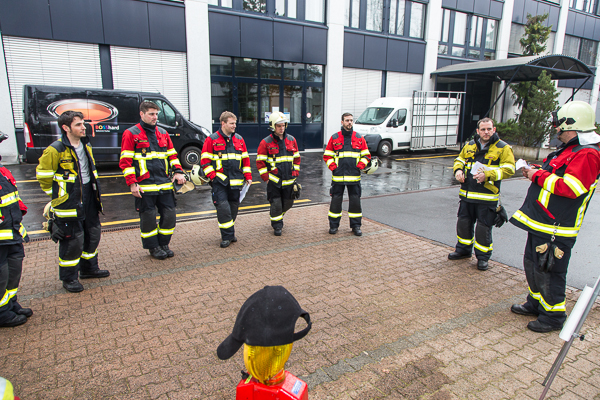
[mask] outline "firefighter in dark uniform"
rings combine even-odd
[[[270,218],[275,236],[281,236],[283,225],[283,216],[293,205],[293,187],[299,174],[301,160],[297,143],[294,137],[285,132],[289,121],[283,112],[273,112],[269,119],[269,129],[273,132],[262,140],[258,147],[256,163],[258,171],[262,179],[267,182],[267,197],[270,204]]]
[[[140,104],[140,123],[126,130],[123,134],[120,161],[119,165],[123,172],[126,182],[135,198],[135,206],[140,216],[140,229],[143,248],[148,249],[152,257],[161,260],[174,256],[174,252],[168,247],[176,224],[176,205],[173,187],[173,181],[184,185],[186,179],[169,135],[167,131],[157,125],[159,108],[154,102],[145,101]],[[156,223],[156,213],[157,209],[160,216],[158,227]],[[174,172],[171,179],[169,172]]]
[[[233,113],[226,111],[220,115],[221,128],[205,140],[201,156],[201,166],[205,175],[209,178],[212,189],[212,198],[216,208],[218,223],[221,234],[221,240],[220,247],[225,248],[236,241],[234,225],[238,212],[239,206],[240,190],[244,184],[251,185],[252,179],[249,155],[244,140],[239,134],[235,133],[237,117]]]
[[[515,172],[515,161],[511,147],[499,138],[491,118],[485,118],[478,121],[476,136],[463,147],[459,155],[454,162],[454,176],[461,184],[459,195],[460,201],[457,224],[457,235],[458,241],[454,252],[448,254],[448,259],[454,260],[470,257],[474,246],[478,262],[476,267],[480,270],[487,270],[493,247],[492,238],[492,227],[495,223],[497,215],[496,211],[500,195],[500,186],[501,180],[511,177]],[[479,162],[485,166],[486,170],[472,171],[474,162]]]
[[[11,327],[24,324],[33,313],[31,309],[21,307],[17,300],[17,294],[22,271],[22,264],[24,256],[23,242],[28,242],[29,238],[25,229],[21,222],[23,215],[27,213],[27,208],[20,199],[15,180],[9,170],[0,164],[0,297],[0,327]],[[0,142],[7,139],[8,135],[0,132]]]
[[[514,225],[528,232],[524,256],[524,267],[529,288],[527,300],[524,304],[516,304],[511,307],[511,311],[518,314],[536,316],[537,320],[529,322],[527,326],[530,330],[537,332],[548,332],[561,329],[566,319],[566,306],[565,301],[566,277],[571,252],[582,224],[587,207],[597,185],[600,174],[600,136],[595,133],[595,112],[589,104],[579,101],[571,101],[553,113],[553,125],[557,130],[558,138],[563,144],[546,158],[541,167],[535,166],[523,169],[523,175],[532,181],[523,204],[510,220]]]
[[[362,212],[360,199],[361,195],[361,172],[367,165],[371,158],[366,142],[363,136],[353,131],[353,115],[345,112],[342,116],[342,127],[340,132],[336,133],[329,139],[323,158],[328,167],[332,172],[332,183],[330,194],[332,198],[328,215],[330,229],[329,234],[337,234],[342,214],[342,204],[344,188],[348,190],[349,201],[348,214],[350,221],[350,227],[356,236],[362,236],[361,226]]]
[[[66,111],[58,117],[58,124],[63,132],[61,139],[57,140],[45,149],[36,169],[36,176],[43,191],[52,197],[50,212],[53,216],[50,228],[53,240],[59,243],[59,277],[68,292],[79,292],[85,289],[78,279],[98,278],[109,277],[109,271],[99,269],[97,249],[101,238],[101,229],[99,214],[102,210],[98,177],[91,146],[87,136],[82,112]]]

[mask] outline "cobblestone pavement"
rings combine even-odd
[[[327,205],[295,207],[286,215],[283,236],[274,237],[265,212],[240,215],[236,224],[237,243],[221,250],[216,219],[184,222],[177,225],[171,247],[177,256],[164,261],[153,260],[141,247],[138,229],[105,232],[99,249],[101,265],[112,272],[109,279],[82,281],[87,289],[79,294],[65,293],[57,278],[57,245],[47,240],[28,243],[19,301],[35,310],[27,325],[1,330],[0,375],[12,381],[21,399],[233,399],[243,364],[241,352],[225,362],[217,359],[216,347],[231,331],[238,310],[247,297],[265,285],[284,285],[311,315],[313,330],[295,345],[286,369],[308,382],[310,399],[538,399],[542,391],[541,383],[563,344],[557,333],[537,334],[525,329],[530,318],[511,314],[509,306],[525,299],[526,284],[523,272],[492,261],[488,272],[477,271],[475,260],[447,261],[449,247],[364,219],[362,237],[353,237],[345,214],[338,235],[328,235]],[[597,303],[584,325],[585,341],[575,341],[547,397],[555,399],[600,399],[600,311]],[[580,292],[569,290],[567,307],[571,310]]]

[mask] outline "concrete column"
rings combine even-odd
[[[7,73],[6,62],[1,32],[0,34],[0,131],[4,133],[8,134],[9,138],[0,144],[0,154],[2,157],[2,164],[13,164],[18,163],[18,151],[15,133],[14,121]]]
[[[514,4],[514,0],[505,0],[501,19],[499,22],[497,38],[496,59],[506,59],[508,56],[512,19]],[[503,102],[501,98],[492,111],[491,116],[498,121],[503,121],[504,116],[502,114]],[[501,82],[497,85],[494,85],[496,90],[494,90],[495,95],[491,101],[495,101],[498,95],[505,89],[505,82]]]
[[[443,17],[442,0],[431,0],[427,7],[427,13],[425,25],[426,27],[425,38],[426,44],[424,64],[424,69],[422,83],[422,90],[427,91],[433,91],[435,88],[435,79],[431,77],[431,73],[437,69],[438,47],[441,36],[442,21]]]
[[[342,97],[344,45],[344,11],[346,7],[345,1],[341,0],[329,0],[327,10],[328,31],[327,38],[327,62],[324,86],[325,95],[324,120],[324,146],[326,145],[330,137],[335,133],[340,130],[342,110]]]
[[[187,52],[188,80],[188,95],[189,101],[190,119],[194,122],[212,131],[211,85],[210,76],[209,20],[208,15],[208,0],[185,0],[185,7],[186,34]]]
[[[569,0],[560,0],[560,6],[559,17],[552,53],[555,54],[563,54],[564,38],[566,31],[567,22],[569,9]]]

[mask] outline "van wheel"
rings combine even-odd
[[[378,146],[377,152],[378,156],[383,157],[388,156],[391,154],[392,150],[392,144],[390,141],[386,140],[381,140]]]
[[[187,170],[191,169],[195,165],[199,165],[201,156],[201,149],[195,146],[188,146],[181,151],[180,160],[183,168]]]

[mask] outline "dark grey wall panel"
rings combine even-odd
[[[303,62],[324,65],[327,63],[327,30],[305,26],[304,25]]]
[[[425,50],[426,44],[422,43],[409,42],[409,55],[407,65],[407,73],[423,73],[424,67]]]
[[[363,64],[366,69],[384,70],[386,66],[387,38],[369,36],[365,36],[364,56],[364,60]]]
[[[171,50],[184,52],[187,50],[186,43],[185,20],[185,9],[181,7],[175,7],[153,3],[148,3],[148,11],[150,31],[150,45],[152,49]],[[198,38],[198,40],[207,40],[204,38]]]
[[[364,42],[365,36],[360,34],[356,34],[345,32],[344,39],[344,61],[343,63],[344,67],[359,68],[363,68]]]
[[[527,21],[527,15],[529,14],[533,16],[537,15],[538,4],[540,4],[536,1],[532,0],[526,0],[523,15],[523,23],[525,24]]]
[[[49,0],[51,15],[53,39],[71,41],[93,43],[103,43],[104,41],[102,22],[102,13],[100,0]]]
[[[299,25],[295,25],[274,22],[274,36],[276,39],[274,42],[274,58],[277,60],[281,60],[297,62],[303,62],[303,50],[302,46],[303,40],[303,27]]]
[[[586,38],[591,39],[595,38],[594,37],[594,30],[596,22],[596,18],[590,16],[586,16],[585,20],[585,24],[583,36]]]
[[[457,0],[443,0],[442,2],[442,6],[443,8],[447,8],[456,9],[457,5]]]
[[[489,15],[490,7],[490,0],[478,0],[474,2],[474,6],[473,11],[476,14],[488,16]]]
[[[502,16],[503,8],[504,3],[498,1],[492,0],[490,4],[490,9],[489,14],[490,18],[501,19]]]
[[[269,20],[256,19],[252,18],[241,18],[240,22],[241,34],[241,56],[245,57],[265,59],[269,60],[273,59],[273,22]]]
[[[575,23],[573,33],[576,36],[580,36],[581,38],[584,34],[584,29],[586,17],[586,15],[578,13],[575,13]]]
[[[537,15],[542,15],[548,13],[549,15],[551,6],[547,3],[543,3],[539,2],[537,8]],[[546,26],[549,26],[551,23],[550,19],[548,17],[544,22],[545,27]]]
[[[596,20],[593,37],[596,41],[600,40],[600,20]]]
[[[548,20],[548,24],[552,26],[552,32],[556,32],[558,25],[560,7],[550,6],[550,8]]]
[[[456,8],[459,10],[472,13],[473,12],[475,0],[457,0],[457,4]],[[476,1],[480,1],[482,0],[478,0]]]
[[[409,57],[408,48],[409,42],[406,41],[389,39],[388,41],[386,69],[390,71],[401,72],[406,72],[407,68],[407,62]]]
[[[52,33],[49,8],[47,0],[0,0],[0,31],[5,35],[31,37],[46,39],[52,39]]]
[[[219,13],[209,12],[209,26],[210,48],[210,54],[239,57],[240,55],[241,44],[240,31],[240,17],[234,15],[230,15]],[[189,40],[201,40],[201,38],[189,38]]]
[[[100,44],[99,47],[100,64],[102,81],[102,89],[114,89],[114,85],[112,71],[112,62],[111,58],[110,45]]]
[[[443,58],[439,58],[438,56],[437,63],[437,69],[439,69],[449,65],[452,65],[452,61],[449,59]]]
[[[570,12],[569,11],[567,18],[566,34],[573,35],[574,33],[575,26],[576,20],[576,13]]]
[[[524,8],[525,6],[525,1],[527,0],[514,0],[513,12],[513,16],[512,21],[517,23],[524,24],[525,24],[526,20],[524,20],[523,15]]]
[[[147,48],[150,46],[150,40],[148,22],[148,10],[147,3],[130,0],[102,0],[102,17],[104,29],[105,44]]]

